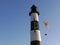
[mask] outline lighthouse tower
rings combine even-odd
[[[29,15],[31,18],[31,25],[30,38],[31,38],[30,45],[41,45],[41,38],[39,25],[39,18],[38,20],[39,12],[37,11],[37,7],[34,5],[32,5],[31,9],[31,13],[30,11]]]

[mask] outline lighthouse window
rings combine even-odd
[[[38,30],[39,28],[38,22],[36,21],[32,21],[31,24],[31,30]]]

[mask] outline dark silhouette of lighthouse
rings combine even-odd
[[[39,12],[37,11],[37,7],[34,5],[32,5],[31,9],[31,13],[30,11],[29,15],[31,18],[31,25],[30,38],[31,38],[30,45],[41,45],[41,38],[39,25],[39,18],[38,20]]]

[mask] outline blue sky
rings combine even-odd
[[[40,12],[39,21],[40,19],[39,23],[41,32],[42,41],[42,45],[60,45],[60,0],[34,0],[36,1],[32,0],[0,0],[0,45],[30,45],[30,16],[29,18],[30,7],[34,4],[37,6],[38,10]],[[49,23],[49,30],[46,29],[43,23],[43,21],[48,21]],[[46,36],[43,34],[47,33],[49,35]]]

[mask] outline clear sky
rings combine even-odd
[[[38,10],[40,12],[39,21],[40,19],[39,23],[41,32],[42,41],[42,45],[60,45],[60,0],[33,0],[35,1],[31,0],[0,0],[0,45],[30,45],[30,16],[29,18],[30,7],[34,4],[37,6]],[[47,30],[44,25],[43,22],[44,21],[48,21],[49,23],[49,29]],[[43,34],[47,33],[49,35],[46,36]]]

